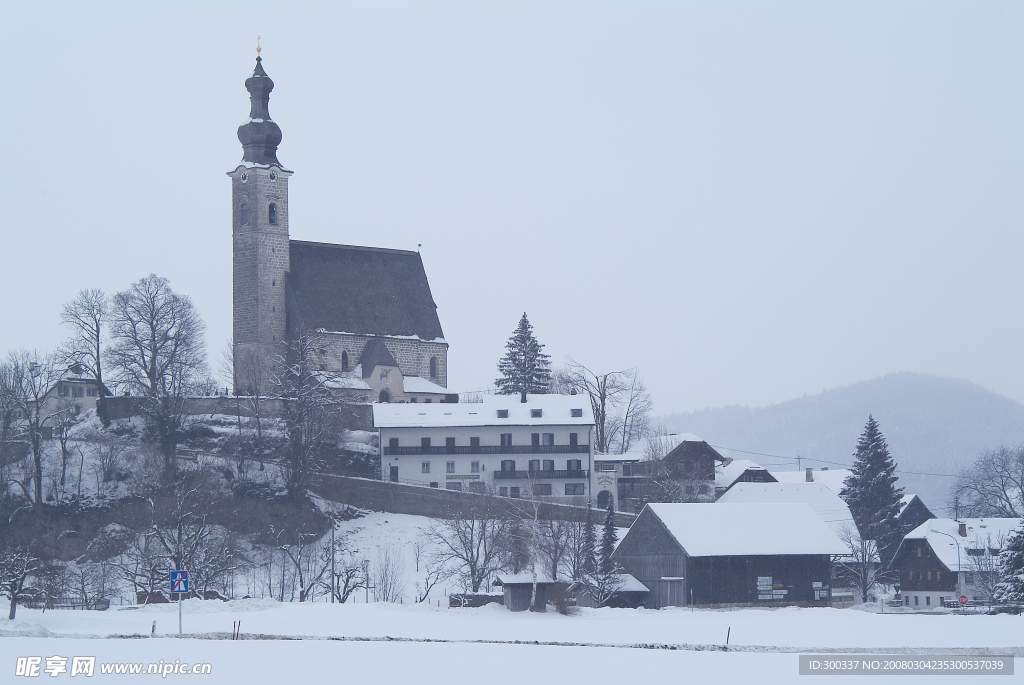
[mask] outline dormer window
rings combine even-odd
[[[497,412],[497,418],[508,418],[509,413],[507,409],[498,409]]]
[[[277,225],[277,210],[276,203],[270,203],[268,213],[268,221],[270,225]]]
[[[247,203],[243,201],[240,207],[240,225],[248,225],[249,221],[249,214],[248,207]]]
[[[580,408],[575,408],[571,409],[571,416],[575,418],[583,417],[582,416],[582,409]]]

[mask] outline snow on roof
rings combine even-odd
[[[737,483],[717,500],[716,504],[731,503],[804,503],[809,505],[838,537],[845,527],[855,526],[848,504],[824,484],[815,482],[791,483],[758,483],[743,482]]]
[[[972,570],[966,550],[972,548],[1002,548],[1013,530],[1022,523],[1022,519],[1016,518],[961,519],[935,518],[925,522],[906,535],[904,540],[925,539],[940,561],[952,572],[959,572],[961,561],[966,572]],[[961,522],[967,525],[967,537],[958,535]]]
[[[615,574],[618,580],[616,588],[617,592],[650,592],[649,588],[629,573],[621,573]],[[586,581],[575,581],[569,587],[570,591],[582,586],[586,586]]]
[[[842,468],[840,469],[813,469],[813,482],[819,482],[824,484],[836,494],[839,495],[843,487],[844,480],[852,474],[849,469]],[[805,470],[795,471],[778,471],[772,470],[771,473],[779,483],[791,483],[806,482],[806,474]]]
[[[848,550],[809,505],[801,503],[681,504],[648,504],[646,508],[659,518],[690,557],[756,555],[779,555],[844,554]]]
[[[496,575],[496,579],[494,583],[497,586],[515,584],[528,584],[532,585],[534,581],[533,575],[528,571],[524,571],[517,574],[505,573],[500,573]],[[541,583],[568,582],[560,579],[552,579],[549,574],[539,569],[536,574],[536,582]]]
[[[374,426],[378,428],[411,427],[507,426],[564,425],[593,426],[594,422],[590,401],[583,395],[527,395],[527,403],[521,403],[519,394],[486,396],[483,403],[397,404],[382,403],[373,405]],[[498,417],[499,410],[507,413],[507,417]],[[540,416],[533,416],[533,410],[539,410]],[[572,416],[575,410],[580,416]]]
[[[403,390],[407,393],[420,393],[449,394],[447,389],[420,377],[414,376],[403,376]]]
[[[768,471],[755,462],[748,460],[735,459],[727,464],[716,466],[715,473],[715,484],[716,488],[727,488],[730,486],[748,470],[755,470]]]
[[[683,442],[691,441],[696,442],[705,442],[701,437],[691,433],[681,433],[677,434],[654,436],[642,439],[633,443],[626,452],[619,455],[606,455],[617,459],[628,460],[644,459],[648,453],[648,446],[653,442],[659,443],[655,451],[659,454],[666,455],[676,448]]]
[[[618,581],[617,590],[621,592],[649,592],[650,590],[642,583],[632,575],[627,573],[618,574]]]
[[[899,510],[897,514],[897,518],[902,515],[906,508],[917,495],[915,494],[905,494],[900,501]]]

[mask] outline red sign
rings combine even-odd
[[[958,599],[960,605],[966,605],[968,602],[968,597],[964,595],[960,595]]]

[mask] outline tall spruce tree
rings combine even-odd
[[[894,474],[896,465],[889,452],[887,444],[876,422],[871,415],[858,442],[851,476],[847,478],[840,495],[847,502],[862,539],[875,541],[883,569],[887,567],[905,532],[896,519],[904,490],[895,486],[898,479]]]
[[[614,502],[610,497],[603,527],[600,555],[600,572],[606,575],[614,572],[614,564],[612,560],[612,554],[614,551],[617,540],[617,530],[615,524],[615,519]]]
[[[996,588],[994,596],[997,601],[1010,602],[1024,602],[1024,522],[1011,533],[1001,554],[999,563],[1000,581]]]
[[[551,377],[549,355],[542,352],[544,346],[538,342],[533,333],[533,328],[524,312],[518,326],[506,344],[506,352],[498,364],[498,370],[503,376],[495,381],[500,394],[516,394],[524,391],[533,394],[541,394],[549,392]]]
[[[594,529],[593,514],[592,507],[588,499],[584,524],[582,552],[582,572],[585,574],[590,574],[596,571],[596,541]]]

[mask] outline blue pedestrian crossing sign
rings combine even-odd
[[[170,571],[170,593],[189,593],[189,578],[188,571],[180,570],[182,571]]]

